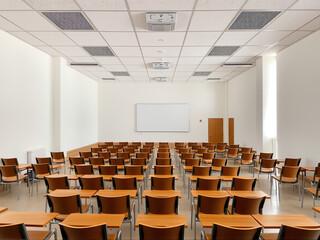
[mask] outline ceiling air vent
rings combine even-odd
[[[167,82],[168,78],[166,77],[156,77],[155,80],[157,82]]]
[[[115,78],[102,78],[102,80],[111,81],[115,81]]]
[[[81,12],[42,12],[44,16],[45,16],[53,23],[62,30],[94,30],[94,29],[82,14]]]
[[[223,67],[251,67],[254,65],[251,63],[226,63],[221,66]]]
[[[113,74],[115,76],[130,76],[128,72],[111,72],[111,74]]]
[[[176,17],[176,13],[174,12],[168,12],[164,13],[158,12],[147,12],[146,15],[146,20],[148,28],[148,30],[153,31],[172,31],[175,29]]]
[[[209,53],[208,56],[229,56],[233,54],[239,47],[240,46],[218,46],[214,47]]]
[[[153,64],[153,68],[156,69],[164,70],[165,69],[169,69],[170,67],[170,63],[168,62],[154,62]]]
[[[242,11],[234,21],[229,28],[229,29],[234,30],[238,30],[257,29],[261,29],[281,13],[280,11]]]
[[[193,76],[207,76],[212,73],[210,72],[204,71],[202,72],[194,72]]]
[[[102,66],[97,63],[89,63],[81,62],[77,62],[75,63],[70,63],[70,66],[76,66],[91,67],[100,67]]]
[[[222,79],[220,78],[208,78],[207,81],[216,81]]]
[[[92,56],[114,56],[114,55],[110,49],[110,48],[103,46],[84,46],[83,48]]]

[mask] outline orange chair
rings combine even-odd
[[[139,239],[142,240],[154,240],[158,239],[173,240],[183,240],[184,238],[184,225],[180,225],[168,227],[160,227],[150,226],[142,224],[139,224]]]

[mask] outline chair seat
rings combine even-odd
[[[243,165],[251,165],[253,163],[252,160],[242,160],[241,163]]]
[[[315,196],[316,194],[316,188],[305,188],[305,190],[306,190]],[[319,196],[318,194],[317,198]]]
[[[313,182],[313,176],[307,176],[306,179],[307,179],[312,182]],[[316,177],[315,182],[316,184],[318,182],[320,178],[318,177]]]
[[[262,240],[277,240],[278,236],[278,233],[262,233],[261,236]]]
[[[217,166],[212,166],[212,171],[221,171],[221,167]]]
[[[60,214],[55,218],[60,221],[66,220],[64,219],[70,215],[68,214]],[[90,205],[82,205],[82,211],[83,213],[87,211]]]
[[[207,240],[211,240],[211,234],[207,234],[205,235],[206,239]]]
[[[17,176],[13,176],[11,177],[2,177],[3,182],[17,182]],[[26,175],[18,175],[18,181],[20,181],[28,176]]]
[[[116,234],[108,234],[108,240],[115,240],[116,238]]]
[[[98,156],[98,153],[92,153],[92,156]]]
[[[38,174],[34,177],[37,179],[44,179],[45,176],[49,176],[51,174],[47,173],[45,174]]]
[[[129,163],[130,161],[130,159],[125,159],[125,161],[124,159],[125,163]]]
[[[218,150],[215,152],[220,153],[225,153],[227,151],[225,150]]]
[[[273,168],[261,168],[261,172],[266,173],[272,173],[273,172]],[[260,167],[255,167],[253,168],[260,172]]]
[[[237,158],[239,156],[235,154],[228,154],[227,157],[230,158]]]
[[[47,238],[50,233],[50,231],[42,231],[28,230],[27,232],[30,240],[42,240]]]
[[[282,182],[287,183],[293,183],[297,181],[297,179],[295,178],[282,177]],[[280,182],[280,176],[272,176],[274,179]]]
[[[199,157],[203,157],[203,154],[195,154]]]
[[[211,164],[212,163],[212,159],[203,159],[203,162],[207,164]]]

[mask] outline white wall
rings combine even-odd
[[[45,148],[47,152],[51,149],[52,143],[52,98],[51,94],[52,74],[52,58],[48,55],[21,41],[7,33],[0,30],[0,132],[0,157],[17,157],[21,163],[26,162],[27,156],[26,152],[31,149],[40,148]]]
[[[277,85],[278,131],[278,143],[279,157],[302,157],[302,165],[307,166],[314,166],[319,160],[320,130],[320,109],[319,105],[320,101],[320,69],[319,65],[320,43],[320,30],[284,50],[279,53],[277,57]]]
[[[125,85],[100,83],[98,88],[99,120],[99,141],[167,141],[171,142],[180,141],[194,141],[203,142],[208,140],[208,118],[224,117],[225,111],[224,100],[224,83],[192,84],[127,84]],[[136,124],[135,103],[190,103],[190,132],[186,133],[180,132],[156,132],[158,133],[149,132],[139,133],[135,131]],[[202,118],[202,123],[199,122]]]

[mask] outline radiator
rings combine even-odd
[[[34,149],[27,151],[27,163],[30,164],[36,163],[36,159],[34,158],[39,157],[48,157],[47,153],[45,148],[37,148],[39,149]]]

